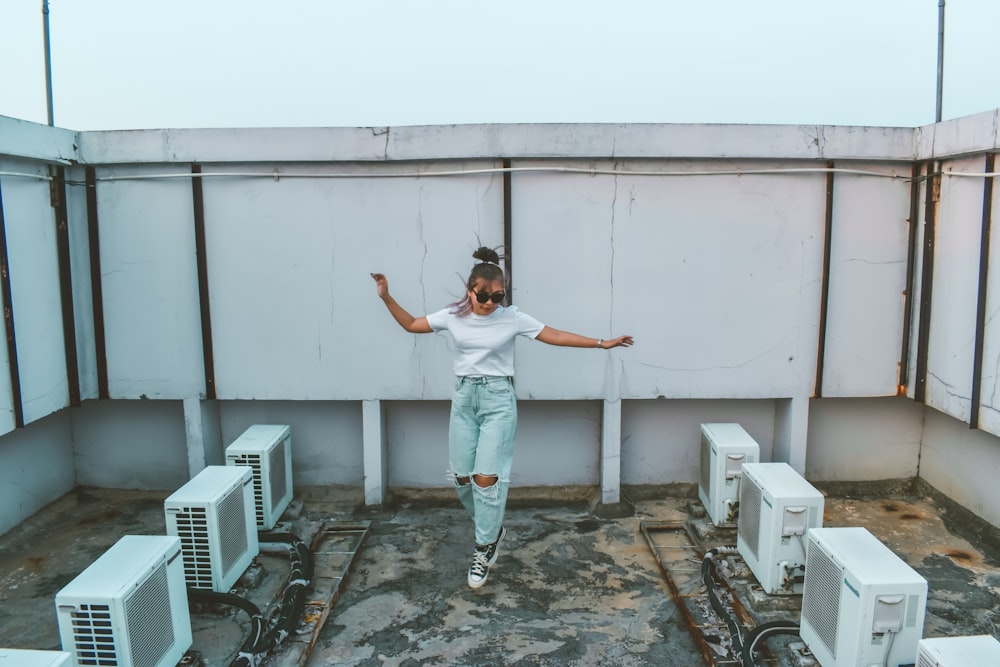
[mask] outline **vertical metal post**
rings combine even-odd
[[[906,273],[904,288],[904,305],[902,337],[899,368],[898,387],[897,391],[898,395],[905,395],[909,384],[910,370],[909,366],[912,323],[914,304],[913,298],[916,293],[916,286],[914,281],[915,271],[916,243],[919,218],[921,175],[923,168],[923,163],[914,163],[911,172],[910,208],[909,212]]]
[[[86,180],[89,244],[91,285],[98,386],[98,396],[101,400],[110,398],[107,358],[105,326],[103,308],[103,284],[100,255],[100,243],[96,172],[95,167],[86,167]]]
[[[213,401],[216,397],[216,389],[214,369],[214,359],[207,263],[207,248],[202,181],[201,175],[202,171],[201,165],[195,163],[192,167],[192,187],[195,241],[200,304],[206,398]]]
[[[970,428],[974,429],[978,428],[979,421],[983,358],[985,341],[987,297],[989,277],[989,265],[994,177],[988,176],[984,180],[980,248],[979,278],[977,308],[977,315],[972,384],[970,419]],[[986,155],[985,168],[986,173],[993,173],[995,166],[995,155],[991,153]]]
[[[915,402],[924,403],[926,399],[926,384],[928,373],[928,363],[934,268],[936,231],[936,218],[940,192],[941,177],[939,173],[940,163],[936,161],[930,163],[925,186],[925,212],[923,242],[923,252],[921,270],[920,310],[919,315],[914,396]]]
[[[51,184],[53,204],[55,212],[56,236],[63,330],[64,349],[70,406],[76,407],[81,405],[81,397],[72,281],[66,188],[65,168],[59,167]]]
[[[49,126],[54,126],[54,120],[52,85],[51,50],[50,40],[49,9],[48,0],[42,0],[43,27],[44,41],[44,53],[46,88],[47,112],[47,121]]]
[[[934,122],[941,122],[942,118],[943,102],[943,85],[944,63],[944,35],[945,13],[945,0],[939,0],[938,9],[938,41],[937,64],[936,117]]]
[[[822,269],[821,284],[817,361],[815,378],[814,397],[822,397],[822,391],[825,357],[825,349],[828,311],[832,237],[833,217],[834,174],[834,161],[827,161],[827,168],[825,209],[823,265]]]
[[[7,246],[2,191],[0,189],[0,294],[2,302],[7,349],[9,373],[11,388],[11,397],[15,426],[24,427],[24,418],[15,330]]]

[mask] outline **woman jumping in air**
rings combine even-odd
[[[506,534],[503,522],[513,456],[513,448],[517,419],[517,406],[512,382],[514,371],[514,340],[519,334],[555,346],[608,349],[633,345],[633,338],[627,335],[605,340],[592,338],[548,327],[513,306],[503,306],[506,299],[504,274],[499,265],[500,257],[494,249],[480,247],[472,256],[480,262],[473,267],[466,283],[466,293],[463,299],[439,311],[418,318],[411,315],[390,296],[386,276],[380,273],[373,274],[378,294],[398,324],[410,333],[429,333],[447,330],[455,341],[456,351],[454,370],[456,376],[449,426],[449,463],[460,501],[474,522],[476,544],[467,582],[470,587],[478,588],[486,582],[490,568],[499,555],[499,544]]]

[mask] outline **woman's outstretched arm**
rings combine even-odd
[[[412,333],[429,333],[433,331],[425,316],[415,317],[410,314],[401,306],[394,299],[389,293],[387,280],[384,274],[378,273],[371,274],[376,284],[378,296],[382,299],[390,313],[401,327]]]
[[[599,339],[583,336],[570,332],[560,330],[545,326],[536,339],[542,342],[552,345],[570,347],[599,347],[603,349],[609,349],[620,346],[627,347],[634,344],[633,337],[626,335],[611,339]]]

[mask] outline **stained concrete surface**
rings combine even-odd
[[[513,498],[506,520],[509,535],[483,589],[470,590],[464,581],[471,554],[472,528],[456,501],[402,502],[377,511],[360,508],[354,491],[301,490],[291,516],[283,517],[281,528],[308,531],[320,521],[371,521],[368,535],[305,663],[310,667],[333,665],[674,665],[685,667],[705,664],[639,526],[644,521],[697,521],[701,506],[689,495],[638,500],[634,517],[600,519],[582,502],[553,503]],[[974,519],[929,489],[917,487],[907,495],[827,496],[824,525],[864,525],[930,581],[924,636],[1000,635],[1000,531]],[[163,534],[163,500],[167,493],[79,489],[57,501],[0,538],[0,647],[54,649],[60,647],[53,595],[124,534]],[[198,611],[193,615],[194,645],[206,667],[227,666],[247,631],[244,614]],[[261,555],[262,582],[246,590],[248,597],[267,598],[284,575],[281,559]],[[777,614],[797,618],[797,597],[773,606],[749,607],[758,622]],[[785,643],[777,642],[771,665],[800,665],[802,657],[782,654]],[[735,543],[735,530],[712,533],[721,542]],[[286,665],[280,653],[264,664]]]

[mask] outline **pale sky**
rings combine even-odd
[[[501,2],[457,0],[49,0],[55,125],[75,130],[189,127],[395,126],[429,124],[540,122],[775,123],[918,127],[935,121],[939,0],[505,0]],[[1000,107],[1000,3],[996,0],[946,0],[943,118],[954,118]],[[42,0],[0,0],[0,115],[46,123]]]

